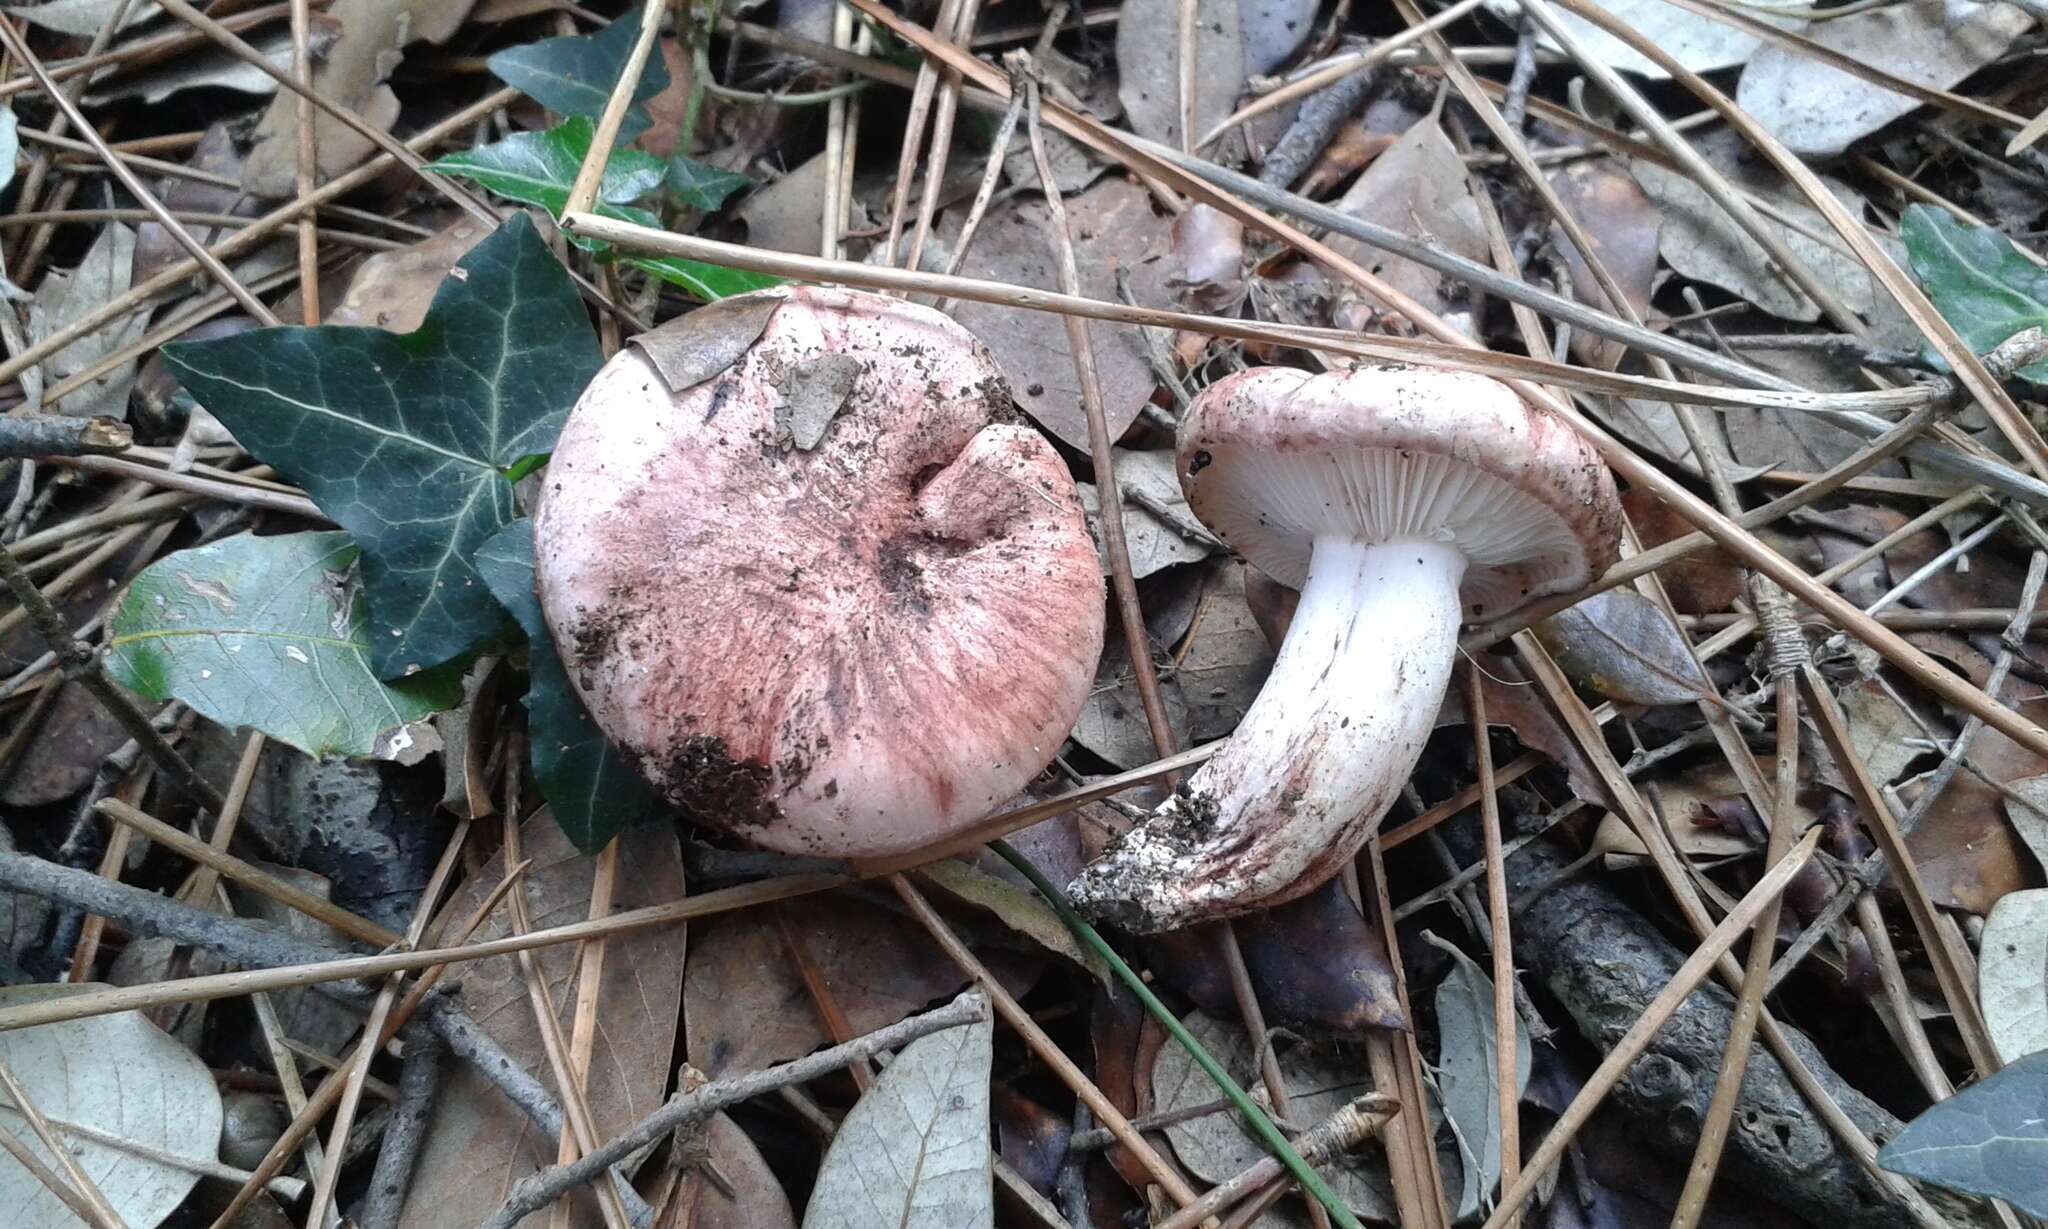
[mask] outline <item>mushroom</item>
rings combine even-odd
[[[1050,443],[1015,419],[1007,384],[988,350],[945,315],[889,297],[832,289],[780,288],[709,305],[639,337],[599,371],[570,415],[552,458],[535,530],[537,589],[559,651],[594,720],[666,799],[704,821],[777,851],[847,858],[890,855],[928,844],[988,813],[1049,764],[1084,703],[1103,641],[1104,586],[1075,485]]]
[[[1169,799],[1110,846],[1069,888],[1081,908],[1135,931],[1156,931],[1243,913],[1299,897],[1333,875],[1375,830],[1423,750],[1450,678],[1461,621],[1495,617],[1542,597],[1580,588],[1617,558],[1620,510],[1611,474],[1571,426],[1533,408],[1502,383],[1472,374],[1391,366],[1316,375],[1280,366],[1247,370],[1214,383],[1195,400],[1181,426],[1176,463],[1192,511],[1251,564],[1302,593],[1269,678],[1230,740]]]

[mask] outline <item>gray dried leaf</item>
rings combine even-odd
[[[1141,136],[1177,148],[1182,146],[1179,55],[1182,0],[1123,0],[1117,25],[1116,50],[1120,97],[1131,129]],[[1194,51],[1196,59],[1193,115],[1198,137],[1232,112],[1247,79],[1239,0],[1196,0]],[[1219,160],[1234,161],[1242,156],[1242,138],[1230,133],[1208,148]]]
[[[862,368],[861,360],[849,354],[826,354],[787,369],[776,387],[781,399],[775,410],[775,420],[779,432],[786,432],[796,448],[803,451],[813,450],[823,438],[831,423],[845,407],[853,392]]]
[[[1454,1126],[1460,1150],[1462,1177],[1456,1212],[1459,1221],[1477,1215],[1498,1184],[1501,1172],[1498,1050],[1493,1001],[1494,983],[1487,973],[1455,946],[1424,930],[1422,937],[1451,956],[1452,966],[1435,995],[1440,1041],[1438,1067],[1443,1109]],[[1526,1028],[1515,1031],[1517,1094],[1527,1087],[1533,1062]]]
[[[1593,596],[1538,624],[1534,632],[1571,679],[1611,699],[1645,705],[1672,705],[1696,702],[1707,693],[1699,667],[1680,631],[1653,602],[1632,590],[1620,587]]]
[[[1822,311],[1778,266],[1772,257],[1687,176],[1640,159],[1629,168],[1639,184],[1658,205],[1664,218],[1658,243],[1666,261],[1681,275],[1728,289],[1764,311],[1790,320],[1815,321]],[[1795,228],[1764,214],[1763,221],[1839,300],[1888,336],[1898,329],[1899,311],[1820,213],[1806,204],[1804,196],[1762,159],[1754,157],[1739,134],[1723,129],[1695,140],[1695,147],[1730,183],[1768,202],[1799,224]],[[1862,197],[1845,183],[1823,175],[1822,180],[1850,211],[1860,217],[1866,205]],[[1903,248],[1893,244],[1894,259],[1904,260]]]
[[[1263,686],[1275,655],[1247,602],[1245,590],[1246,566],[1233,562],[1217,570],[1206,585],[1173,676],[1187,705],[1189,737],[1198,742],[1223,737],[1235,729]]]
[[[1726,23],[1655,0],[1596,0],[1600,7],[1634,29],[1692,71],[1701,73],[1742,64],[1750,59],[1761,44],[1761,40]],[[1666,79],[1668,74],[1654,62],[1591,23],[1570,14],[1558,14],[1574,38],[1600,61],[1614,68],[1656,80]],[[1522,10],[1516,0],[1495,0],[1487,6],[1508,21],[1517,20]],[[1560,49],[1552,39],[1540,35],[1538,44],[1553,50]],[[1790,27],[1793,19],[1778,19],[1773,23]],[[1756,13],[1763,20],[1773,20],[1765,13]]]
[[[679,395],[729,369],[758,339],[781,301],[778,296],[745,296],[715,301],[647,332],[639,333],[628,342],[643,354],[656,369],[672,394]]]
[[[1147,191],[1119,176],[1105,179],[1066,202],[1081,294],[1106,301],[1119,301],[1118,274],[1126,274],[1134,300],[1145,306],[1177,306],[1167,284],[1172,272],[1170,221],[1155,214]],[[963,301],[955,317],[989,347],[1010,379],[1011,390],[1021,408],[1062,442],[1085,453],[1090,443],[1074,359],[1063,320],[1052,314]],[[1058,288],[1046,210],[1041,202],[1013,198],[990,209],[959,270],[962,275],[1044,290]],[[1108,434],[1119,439],[1155,392],[1157,384],[1140,327],[1091,321],[1087,326],[1095,358]]]
[[[1433,116],[1415,123],[1365,170],[1337,204],[1342,211],[1476,261],[1489,260],[1489,250],[1469,188],[1465,164]],[[1436,313],[1457,317],[1465,333],[1473,334],[1475,309],[1469,288],[1433,269],[1380,251],[1352,238],[1332,238],[1331,246]],[[1360,297],[1375,307],[1391,311],[1391,306],[1361,292]]]
[[[1189,511],[1176,474],[1172,451],[1130,451],[1119,449],[1115,451],[1116,478],[1124,492],[1123,527],[1133,576],[1139,579],[1174,565],[1197,561],[1210,555],[1215,541]],[[1093,483],[1077,483],[1105,576],[1110,572],[1099,520],[1099,490]]]
[[[1279,1064],[1298,1122],[1321,1122],[1352,1099],[1371,1090],[1361,1062],[1345,1062],[1303,1044],[1281,1050]],[[1221,1183],[1266,1155],[1264,1147],[1248,1133],[1234,1113],[1207,1114],[1168,1126],[1165,1132],[1181,1162],[1199,1179]],[[1354,1213],[1368,1221],[1393,1222],[1394,1208],[1382,1150],[1369,1147],[1317,1169]],[[1154,1111],[1169,1113],[1214,1102],[1220,1095],[1215,1084],[1180,1045],[1169,1042],[1161,1048],[1150,1075]],[[1195,1011],[1182,1019],[1191,1034],[1242,1087],[1257,1087],[1261,1080],[1255,1052],[1240,1028]],[[1259,1229],[1295,1229],[1309,1223],[1298,1201],[1280,1204],[1256,1223]]]
[[[29,311],[28,333],[32,341],[43,340],[128,290],[133,277],[136,233],[120,223],[107,223],[77,268],[68,274],[52,273],[45,278]],[[137,340],[147,328],[148,313],[136,312],[79,339],[42,362],[43,375],[51,387]],[[53,412],[75,417],[106,416],[125,420],[137,369],[137,362],[132,359],[99,376],[58,403]]]
[[[1893,76],[1934,89],[1948,89],[2005,54],[2017,38],[2035,25],[2035,18],[2016,5],[1953,0],[1911,0],[1809,23],[1800,32],[1817,43],[1863,63],[1877,65]],[[1826,158],[1923,105],[1916,100],[1838,70],[1792,48],[1766,44],[1751,59],[1737,88],[1738,105],[1795,152],[1811,158]]]
[[[1113,122],[1123,114],[1114,73],[1096,72],[1054,48],[1037,62],[1048,83],[1055,83],[1080,104],[1080,111],[1104,122]],[[1042,133],[1057,188],[1069,196],[1082,192],[1099,178],[1109,164],[1085,146],[1046,125]],[[1039,190],[1040,180],[1027,129],[1021,121],[1005,156],[1004,173],[1009,183],[1027,190]]]
[[[82,38],[92,37],[114,16],[122,0],[51,0],[47,3],[11,5],[6,10],[9,14],[41,27]],[[154,0],[133,0],[121,29],[131,28],[159,15],[161,10]]]
[[[1093,686],[1070,735],[1075,742],[1119,769],[1128,769],[1159,758],[1124,641],[1119,635],[1105,646]],[[1188,723],[1187,705],[1177,679],[1163,674],[1158,683],[1167,719],[1177,741],[1185,741]]]
[[[1317,0],[1239,0],[1239,23],[1244,71],[1249,75],[1268,74],[1291,58],[1313,31],[1318,8]]]
[[[131,1011],[0,1033],[0,1055],[20,1080],[31,1103],[54,1122],[73,1123],[198,1162],[213,1162],[224,1116],[212,1073],[198,1057],[153,1026],[140,1012]],[[151,1229],[171,1215],[199,1181],[197,1172],[72,1136],[65,1145],[123,1223],[136,1229]],[[10,1209],[8,1223],[25,1226],[76,1225],[76,1217],[17,1160],[0,1156],[0,1205]],[[14,986],[0,991],[0,1004],[12,1006],[64,997],[102,988],[88,984]],[[49,1167],[57,1166],[10,1103],[0,1108],[0,1122]]]
[[[2031,1053],[2048,1049],[2048,889],[2035,889],[2007,894],[1994,907],[1986,922],[1980,947],[1979,988],[1985,1023],[2002,1061],[2012,1063]]]
[[[986,1020],[932,1034],[905,1046],[842,1122],[825,1155],[803,1219],[804,1229],[985,1229],[994,1223],[989,1107],[993,1020]]]

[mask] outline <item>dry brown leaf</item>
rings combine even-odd
[[[1800,32],[1822,46],[1916,84],[1937,89],[1950,88],[2003,55],[2016,39],[2035,25],[2035,19],[2016,5],[1955,0],[1909,0],[1810,23]],[[1773,44],[1762,47],[1750,60],[1736,91],[1739,105],[1794,152],[1814,158],[1830,157],[1923,104],[1817,61],[1800,50]]]
[[[1471,198],[1464,162],[1432,116],[1423,118],[1373,161],[1336,206],[1344,212],[1427,242],[1433,246],[1482,263],[1491,259],[1475,202]],[[1379,251],[1352,238],[1336,237],[1330,246],[1449,320],[1467,334],[1476,334],[1476,305],[1464,283],[1449,280],[1439,271]],[[1388,306],[1360,293],[1367,305],[1384,311]]]
[[[1726,611],[1744,593],[1742,574],[1736,562],[1717,546],[1695,552],[1658,568],[1657,574],[1678,612],[1702,616]],[[1668,504],[1642,487],[1633,487],[1622,494],[1623,509],[1645,548],[1650,548],[1691,534],[1694,526]]]
[[[1216,570],[1206,585],[1187,639],[1180,651],[1174,675],[1188,707],[1188,736],[1198,742],[1223,737],[1236,728],[1263,685],[1275,655],[1246,600],[1246,565],[1232,562]]]
[[[750,1071],[799,1056],[830,1040],[772,916],[762,909],[721,916],[696,928],[684,993],[689,1062],[711,1077]],[[841,892],[806,897],[782,907],[809,959],[856,1035],[886,1026],[965,986],[968,980],[916,922]],[[980,953],[1002,983],[1020,993],[1033,979],[1042,959],[995,948]]]
[[[1121,177],[1110,177],[1066,201],[1082,295],[1110,301],[1119,301],[1118,270],[1127,274],[1134,297],[1144,306],[1176,306],[1166,284],[1172,273],[1170,220],[1155,213],[1149,193]],[[987,344],[1009,377],[1017,404],[1058,439],[1079,451],[1088,451],[1089,438],[1076,369],[1063,321],[1057,315],[963,301],[955,312],[959,322]],[[1039,289],[1056,289],[1058,282],[1044,204],[1014,199],[989,211],[959,271],[962,275]],[[1088,326],[1102,391],[1104,415],[1111,440],[1119,439],[1153,395],[1157,385],[1139,327],[1092,322]]]
[[[674,1201],[687,1210],[671,1223],[698,1229],[797,1229],[796,1215],[786,1193],[751,1138],[722,1112],[708,1123],[705,1139],[709,1165],[694,1168],[683,1177],[683,1184]],[[717,1181],[708,1175],[715,1169]]]
[[[1615,159],[1602,158],[1576,161],[1552,175],[1549,182],[1587,234],[1596,255],[1638,317],[1648,319],[1658,263],[1659,211]],[[1552,245],[1565,261],[1576,299],[1601,311],[1611,311],[1605,295],[1586,262],[1558,224],[1551,227]],[[1623,344],[1582,331],[1573,332],[1572,352],[1589,365],[1613,369],[1627,351]]]
[[[399,334],[417,330],[443,281],[466,253],[490,233],[480,222],[464,217],[426,239],[395,250],[373,254],[358,265],[340,304],[324,318],[326,324],[380,327]]]
[[[127,741],[127,733],[81,683],[66,681],[35,735],[31,737],[10,766],[0,791],[0,803],[13,808],[42,806],[69,797],[90,783],[107,755]]]
[[[684,965],[685,931],[676,925],[612,936],[608,941],[587,1095],[597,1134],[607,1139],[653,1110],[666,1096],[674,1052]],[[400,1221],[400,1229],[431,1229],[480,1223],[501,1206],[512,1184],[557,1157],[557,1139],[541,1137],[530,1121],[470,1068],[455,1064],[437,1098]],[[581,921],[588,916],[596,859],[575,852],[547,810],[522,825],[522,854],[533,861],[521,883],[535,929]],[[512,956],[469,964],[461,975],[461,1004],[529,1073],[552,1087],[524,980]],[[614,908],[618,911],[674,902],[684,894],[679,847],[674,829],[646,827],[622,835]],[[533,953],[559,1014],[564,1037],[571,1030],[576,947],[558,944]],[[429,942],[448,942],[450,928],[467,918],[505,873],[502,850],[443,908]],[[501,905],[477,933],[479,942],[509,934],[509,909]],[[576,1229],[602,1223],[587,1191],[574,1199]],[[540,1211],[520,1223],[530,1227],[546,1226],[549,1214]]]

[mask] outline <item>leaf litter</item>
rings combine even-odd
[[[83,339],[26,360],[16,412],[128,417],[141,445],[108,464],[89,457],[12,465],[0,535],[91,645],[104,673],[225,794],[253,737],[265,742],[230,840],[233,861],[401,929],[431,880],[445,929],[504,873],[489,820],[508,807],[524,822],[536,927],[618,915],[820,868],[691,844],[688,892],[675,825],[582,711],[535,600],[526,537],[553,432],[602,354],[646,327],[781,279],[732,265],[632,250],[546,226],[569,204],[641,13],[615,0],[594,9],[342,0],[314,14],[314,83],[371,127],[407,138],[501,83],[522,96],[454,126],[421,153],[444,178],[362,177],[318,214],[318,330],[267,331],[200,278],[161,288],[145,309],[103,316],[101,308],[189,254],[74,146],[49,161],[47,104],[16,86],[18,208],[63,220],[12,232],[9,290],[23,306],[6,320],[11,355],[88,316]],[[986,849],[919,869],[941,920],[919,922],[873,885],[611,935],[600,978],[586,987],[570,944],[538,953],[548,996],[573,1033],[580,1006],[600,1135],[615,1134],[675,1089],[736,1077],[917,1015],[974,979],[932,941],[956,934],[1044,1033],[986,1024],[926,1037],[853,1081],[840,1073],[754,1099],[633,1157],[641,1187],[672,1221],[727,1228],[1035,1223],[1030,1198],[1101,1226],[1160,1214],[1158,1175],[1131,1152],[1097,1166],[1072,1125],[1073,1083],[1094,1080],[1125,1112],[1205,1111],[1151,1134],[1200,1188],[1264,1153],[1103,956]],[[1399,340],[1449,327],[1496,351],[1526,342],[1496,284],[1446,274],[1446,262],[1510,263],[1536,304],[1540,379],[1579,397],[1665,472],[1712,489],[1671,404],[1582,392],[1654,340],[1570,305],[1605,311],[1592,267],[1564,239],[1465,99],[1410,53],[1381,66],[1288,178],[1294,191],[1422,243],[1430,259],[1395,257],[1310,220],[1345,255],[1421,302],[1413,318],[1292,251],[1238,180],[1201,198],[1156,165],[1139,175],[1047,110],[1082,293],[1105,302],[1215,314],[1230,323],[1212,336],[1096,321],[1089,327],[1141,615],[1176,748],[1230,736],[1265,682],[1288,605],[1202,528],[1181,492],[1172,432],[1190,394],[1244,365],[1348,362],[1334,343],[1273,330],[1306,325]],[[1812,158],[1825,186],[1981,354],[2048,318],[2039,281],[2039,163],[2012,131],[2047,104],[2012,8],[1929,1],[1757,17],[1937,91],[1972,99],[1934,107],[1813,62],[1799,45],[1708,16],[1705,5],[1602,6],[1727,88],[1761,127],[1689,119],[1699,102],[1673,81],[1651,95],[1855,319],[1828,319],[1689,178],[1599,127],[1628,126],[1542,36],[1521,131],[1595,251],[1664,343],[1700,346],[1682,376],[1730,386],[1787,382],[1840,398],[1885,385],[1932,401],[1946,369],[1876,279],[1747,138],[1759,130]],[[1853,863],[1855,776],[1806,736],[1795,807],[1757,806],[1732,735],[1771,773],[1770,660],[1752,636],[1695,666],[1693,653],[1753,596],[1735,553],[1701,552],[1659,571],[1680,618],[1617,587],[1538,628],[1570,690],[1546,690],[1501,646],[1467,645],[1486,703],[1509,851],[1619,854],[1576,873],[1626,886],[1627,923],[1641,942],[1694,945],[1669,896],[1698,891],[1719,909],[1750,889],[1771,822],[1826,825],[1839,858]],[[1887,1161],[1936,1185],[1996,1193],[2031,1207],[2024,1161],[2038,1144],[2001,1116],[2038,1078],[2046,760],[1995,729],[1972,730],[1927,684],[1796,608],[1858,765],[1908,816],[1907,847],[1940,922],[1978,963],[1983,1022],[2005,1073],[1926,988],[1935,958],[1894,882],[1870,898],[1895,942],[1874,956],[1861,930],[1797,930],[1799,1011],[1818,1076],[1913,1088],[1878,973],[1915,988],[1911,1015],[1966,1093],[1871,1120]],[[902,41],[858,22],[869,86],[809,57],[835,35],[832,5],[733,6],[656,38],[595,206],[612,221],[876,265],[902,140],[940,185],[925,263],[1019,290],[1055,289],[1055,236],[1023,128],[994,152],[995,120],[973,97],[942,151],[901,128]],[[1208,933],[1114,942],[1244,1085],[1262,1082],[1238,1019],[1248,987],[1305,1130],[1369,1081],[1368,1034],[1428,1067],[1408,1120],[1436,1148],[1447,1216],[1495,1207],[1501,1171],[1484,962],[1484,857],[1470,813],[1474,736],[1461,683],[1439,714],[1406,797],[1387,823],[1416,824],[1383,852],[1392,932],[1337,881],[1238,923],[1235,980]],[[227,262],[273,312],[296,322],[314,296],[265,210],[291,200],[299,177],[298,102],[237,56],[139,1],[104,41],[109,66],[73,79],[108,138],[134,142],[135,167],[202,244],[240,231],[209,214],[265,228]],[[1037,44],[1048,103],[1172,147],[1332,56],[1387,39],[1396,16],[1299,0],[1093,7]],[[149,897],[204,901],[190,866],[170,850],[106,851],[92,804],[110,793],[200,834],[216,823],[112,714],[109,699],[55,670],[23,611],[1,610],[11,678],[0,681],[0,861],[101,869]],[[2017,506],[1979,507],[1848,568],[1836,586],[1974,684],[2031,714],[2039,641],[2005,634],[2037,548]],[[513,1184],[558,1155],[470,1060],[448,1060],[400,1224],[484,1221]],[[81,924],[83,906],[0,893],[8,981],[110,978],[156,994],[158,985],[230,967],[205,947],[148,935],[151,916]],[[1092,438],[1064,322],[964,296],[947,305],[996,354],[1019,412],[1082,485],[1099,538]],[[1757,534],[1811,570],[1840,565],[1960,488],[1915,457],[1893,457]],[[1702,416],[1707,446],[1749,510],[1842,462],[1865,438],[1806,410],[1726,409]],[[1636,1106],[1610,1103],[1575,1140],[1566,1174],[1593,1201],[1538,1203],[1549,1224],[1670,1213],[1678,1184],[1646,1180],[1620,1204],[1614,1175],[1660,1173],[1689,1159]],[[1080,722],[1017,807],[1145,766],[1158,751],[1127,648],[1112,636]],[[270,1054],[238,1004],[165,1008],[108,1045],[185,1056],[238,1082],[266,1081]],[[1166,795],[1151,781],[1048,823],[1025,839],[1041,871],[1063,883],[1109,836]],[[522,1070],[553,1080],[507,957],[463,969],[460,1003]],[[1525,1159],[1607,1038],[1595,1031],[1523,1053]],[[102,0],[13,8],[51,63],[77,58],[115,11]],[[1500,100],[1515,73],[1518,7],[1445,28]],[[298,1044],[349,1052],[359,1015],[296,987],[274,997]],[[1290,126],[1315,119],[1299,97],[1200,152],[1255,176]],[[1631,478],[1628,511],[1645,546],[1684,538],[1697,517],[1667,485]],[[1329,1166],[1353,1215],[1396,1206],[1384,1152],[1373,1142]],[[342,1150],[344,1213],[378,1156],[399,1151],[374,1093]],[[1649,855],[1599,770],[1612,753],[1669,822],[1669,853]],[[990,58],[1034,43],[1038,13],[989,10],[953,41]],[[1517,1043],[1575,1027],[1556,978],[1518,986]],[[355,172],[376,146],[328,115],[315,118],[316,181]],[[235,908],[267,932],[333,946],[339,934],[237,885]],[[286,68],[292,36],[280,9],[226,18],[273,67]],[[825,382],[790,406],[798,448],[833,425],[845,382]],[[132,1225],[205,1217],[176,1164]],[[888,1186],[850,1185],[863,1164],[937,1145],[948,1160]],[[1639,83],[1664,73],[1623,41],[1566,16],[1598,57]],[[1735,1130],[1706,1220],[1722,1214],[1730,1173],[1769,1161],[1768,1143]],[[1976,407],[1944,443],[2009,457],[2010,441]],[[494,227],[449,197],[447,181],[532,220]],[[649,356],[719,379],[733,347]],[[1194,128],[1181,133],[1182,16],[1191,17]],[[1790,898],[1802,928],[1842,879],[1838,868]],[[1001,160],[983,218],[963,232],[984,164]],[[1811,1197],[1805,1176],[1762,1185],[1775,1199]],[[267,1195],[242,1224],[293,1224]],[[1994,514],[2009,518],[1960,555],[1944,554]],[[1554,966],[1516,928],[1517,966]],[[2038,363],[2010,393],[2032,413]],[[561,1223],[602,1221],[586,1193]],[[1261,1223],[1307,1223],[1284,1199]],[[941,298],[934,283],[904,283],[915,299]]]

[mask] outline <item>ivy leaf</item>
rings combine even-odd
[[[1993,229],[1964,224],[1947,210],[1915,204],[1905,211],[1899,231],[1916,277],[1936,308],[1976,353],[1983,354],[2027,327],[2048,326],[2048,271],[2027,260],[2006,237]],[[2023,368],[2018,374],[2038,384],[2048,384],[2048,360]]]
[[[542,134],[519,134],[497,143],[439,159],[431,168],[469,179],[504,197],[540,207],[559,217],[594,133],[590,121],[575,118]],[[659,188],[667,171],[662,160],[638,151],[620,150],[610,155],[595,208],[599,215],[659,230],[663,226],[657,214],[630,204]],[[618,261],[679,286],[705,303],[782,283],[783,279],[675,257],[617,256]],[[572,234],[572,244],[611,259],[609,244]]]
[[[716,211],[736,192],[753,184],[746,176],[679,155],[671,159],[666,172],[666,184],[681,205],[704,212]]]
[[[222,727],[252,727],[313,756],[369,756],[388,751],[389,732],[461,701],[461,684],[455,671],[440,671],[386,686],[372,670],[357,571],[357,548],[343,532],[310,532],[266,537],[243,534],[167,556],[140,573],[111,621],[107,671],[117,682],[156,701],[179,699]]]
[[[652,790],[596,726],[566,674],[535,593],[531,519],[521,519],[503,528],[477,550],[477,565],[492,594],[524,629],[529,643],[529,689],[524,702],[529,714],[530,760],[535,780],[566,836],[583,852],[595,853],[621,831],[648,815],[657,803]]]
[[[443,283],[418,331],[402,335],[367,327],[278,327],[213,340],[166,346],[162,352],[187,389],[228,427],[247,450],[302,487],[359,544],[371,624],[371,661],[378,676],[386,679],[448,663],[505,626],[505,616],[485,588],[472,563],[477,546],[517,516],[508,472],[521,461],[550,451],[565,415],[602,362],[594,333],[573,283],[525,217],[519,215],[476,246]]]
[[[552,215],[560,216],[595,133],[593,121],[577,116],[543,133],[518,132],[498,142],[445,156],[432,163],[429,169],[464,178],[508,199],[542,207]],[[639,151],[621,149],[612,153],[600,181],[598,199],[601,204],[625,204],[642,198],[660,187],[668,170],[660,158]]]
[[[2003,1199],[2032,1216],[2048,1216],[2048,1117],[2041,1109],[2048,1101],[2048,1050],[2031,1054],[1923,1112],[1882,1149],[1878,1159],[1882,1168],[1951,1189]]]
[[[490,57],[485,63],[492,73],[556,113],[595,119],[600,116],[624,70],[642,25],[637,9],[593,34],[557,37],[506,49]],[[634,104],[626,113],[617,137],[619,145],[631,141],[651,126],[651,120],[641,104],[668,86],[670,78],[662,56],[650,55],[631,96]]]

